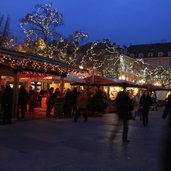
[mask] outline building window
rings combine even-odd
[[[139,58],[143,58],[144,56],[144,54],[143,53],[139,53],[138,56]]]
[[[171,67],[171,59],[169,59],[169,67]]]
[[[158,52],[158,56],[160,57],[164,56],[164,53],[162,52]]]
[[[168,54],[168,56],[171,56],[171,51],[169,51]]]
[[[154,56],[152,52],[149,52],[148,55],[148,57],[153,57]]]
[[[156,65],[161,66],[162,66],[162,61],[160,60],[158,60],[158,64]]]

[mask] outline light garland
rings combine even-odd
[[[43,74],[52,74],[62,76],[66,76],[67,73],[76,73],[81,72],[76,69],[72,68],[69,69],[69,68],[62,67],[58,65],[54,64],[52,64],[45,62],[40,62],[28,59],[18,58],[13,58],[12,56],[6,55],[0,55],[0,64],[3,65],[7,66],[15,70],[22,71],[26,71],[39,72]],[[83,70],[82,72],[84,72]]]
[[[45,4],[43,5],[39,5],[35,7],[35,11],[29,14],[22,20],[20,25],[26,35],[28,39],[32,40],[32,42],[36,42],[32,48],[31,52],[37,54],[62,61],[66,63],[74,66],[78,66],[77,61],[78,56],[80,53],[81,49],[77,43],[80,39],[89,36],[81,32],[75,32],[72,37],[72,41],[68,42],[61,38],[61,40],[55,43],[47,43],[48,40],[56,40],[56,36],[60,34],[55,32],[55,28],[63,24],[63,15],[56,10],[52,8],[52,4]],[[112,77],[117,78],[122,75],[123,75],[130,80],[138,81],[143,80],[147,82],[153,83],[159,81],[165,84],[170,84],[170,71],[164,70],[155,69],[151,69],[142,59],[130,59],[125,56],[123,64],[121,61],[120,56],[121,52],[118,46],[114,44],[111,44],[107,39],[101,43],[97,42],[91,43],[82,57],[81,64],[85,69],[89,69],[91,73],[108,77]],[[56,72],[56,68],[44,63],[44,72],[46,72],[50,69]],[[28,61],[24,62],[20,61],[18,65],[25,68]],[[41,66],[33,63],[33,66],[37,69],[41,70]],[[44,40],[45,44],[39,41],[40,39]],[[29,25],[30,24],[34,24],[35,28]],[[11,60],[11,66],[15,65]]]

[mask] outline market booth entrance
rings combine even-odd
[[[17,117],[18,97],[18,90],[21,82],[23,82],[22,78],[23,78],[23,74],[27,77],[24,77],[24,78],[28,79],[27,84],[27,88],[31,85],[36,86],[36,88],[39,88],[40,84],[39,85],[39,80],[34,80],[35,78],[38,79],[37,78],[41,79],[42,77],[40,76],[49,75],[60,76],[60,90],[62,93],[64,84],[64,78],[66,77],[67,73],[76,72],[84,72],[77,68],[66,64],[59,61],[53,60],[46,57],[45,57],[29,54],[13,51],[14,50],[4,49],[0,48],[0,82],[0,86],[4,86],[8,83],[12,86],[13,90],[13,110],[12,115],[15,119]],[[32,74],[32,78],[26,74]],[[46,85],[43,86],[48,86],[48,82]]]

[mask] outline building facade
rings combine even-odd
[[[144,63],[148,64],[148,67],[150,71],[146,77],[146,81],[149,83],[162,85],[167,87],[169,86],[170,88],[171,84],[171,43],[157,43],[155,44],[150,44],[136,45],[132,45],[127,48],[127,54],[135,59],[143,59]]]
[[[171,43],[157,43],[155,44],[150,44],[136,45],[132,45],[128,47],[127,52],[128,55],[134,58],[141,58],[143,59],[145,63],[147,63],[153,68],[155,68],[161,66],[165,68],[166,69],[171,69]]]

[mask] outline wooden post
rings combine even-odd
[[[64,77],[61,76],[60,79],[60,96],[62,97],[64,86]]]
[[[28,85],[27,90],[29,91],[30,90],[31,82],[31,78],[28,78]]]
[[[110,86],[108,86],[107,91],[107,99],[110,100]]]
[[[17,71],[14,77],[14,81],[13,94],[13,103],[12,116],[13,118],[17,118],[17,114],[18,104],[18,93],[19,79],[19,72]]]

